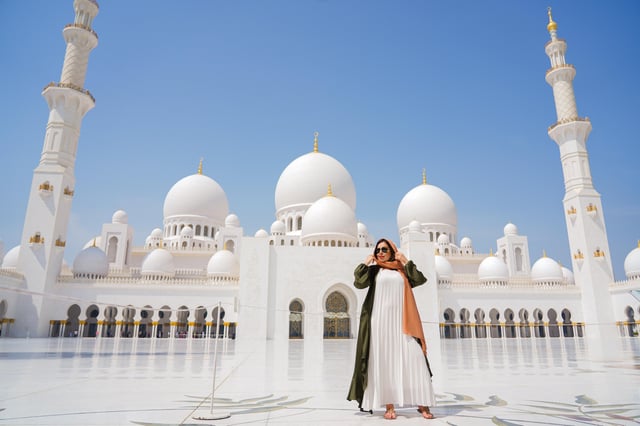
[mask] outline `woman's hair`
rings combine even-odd
[[[374,250],[374,259],[375,257],[375,249],[377,249],[379,244],[383,242],[385,242],[388,247],[389,247],[390,255],[390,261],[394,261],[395,259],[395,252],[393,248],[393,246],[387,239],[383,238],[379,240],[375,243]]]

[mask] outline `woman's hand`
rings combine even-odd
[[[375,257],[373,255],[369,255],[365,260],[363,263],[368,266],[375,263]]]
[[[405,256],[404,254],[399,251],[395,253],[395,259],[399,261],[404,265],[408,262],[408,260]]]

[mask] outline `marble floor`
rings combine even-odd
[[[0,425],[361,425],[390,424],[382,416],[382,409],[371,414],[359,412],[355,403],[345,400],[353,363],[355,340],[308,341],[304,340],[258,342],[237,340],[220,340],[217,347],[214,400],[211,405],[215,340],[191,339],[134,339],[80,338],[22,339],[0,338]],[[434,382],[438,405],[432,409],[437,418],[428,421],[421,418],[414,408],[397,409],[398,419],[392,424],[475,425],[640,425],[640,338],[619,338],[609,360],[593,361],[582,338],[540,339],[474,339],[442,340],[440,353],[434,352]],[[226,414],[231,416],[217,421],[210,418]]]

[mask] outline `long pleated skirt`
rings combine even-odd
[[[422,405],[431,406],[435,405],[435,397],[430,376],[420,344],[412,337],[402,333],[402,317],[404,282],[400,272],[381,268],[377,276],[375,294],[371,319],[371,328],[367,386],[363,396],[362,408],[366,410],[376,409],[391,404],[401,407]]]

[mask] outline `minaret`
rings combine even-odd
[[[62,33],[67,45],[60,83],[49,83],[42,92],[50,111],[40,161],[34,172],[22,235],[18,268],[25,278],[28,289],[36,293],[45,293],[55,284],[61,268],[75,183],[74,168],[82,118],[95,104],[94,98],[84,87],[89,55],[98,42],[97,34],[91,28],[92,22],[98,12],[98,4],[93,0],[75,0],[73,4],[75,12],[75,22],[65,26]],[[47,336],[49,319],[44,307],[50,302],[37,295],[22,298],[14,330],[17,335]]]
[[[551,67],[546,73],[546,82],[552,86],[557,115],[557,122],[548,128],[548,134],[559,146],[565,185],[565,195],[563,201],[574,274],[576,283],[582,290],[583,313],[587,328],[587,333],[599,334],[599,327],[589,327],[593,325],[614,325],[613,307],[609,290],[609,284],[614,281],[604,217],[600,194],[594,188],[590,171],[586,142],[592,127],[589,119],[579,117],[572,82],[576,73],[575,67],[565,62],[566,42],[557,37],[557,24],[553,21],[550,7],[548,11],[549,21],[547,26],[551,39],[545,46],[546,53],[550,59]]]

